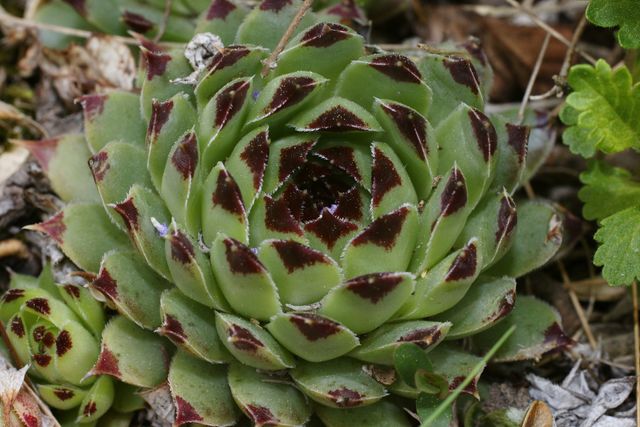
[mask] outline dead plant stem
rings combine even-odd
[[[528,82],[518,113],[518,124],[522,124],[524,120],[525,111],[529,101],[529,99],[540,70],[546,53],[549,45],[550,38],[550,34],[546,33],[542,46],[539,53],[533,70]]]
[[[640,427],[640,326],[638,300],[638,296],[637,281],[634,280],[632,284],[633,313],[634,325],[634,349],[635,363],[636,385],[636,424]]]

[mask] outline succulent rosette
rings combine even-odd
[[[68,204],[60,213],[32,228],[48,233],[77,266],[96,275],[88,286],[92,293],[119,313],[102,330],[100,353],[91,371],[144,389],[168,384],[176,410],[175,425],[233,426],[244,416],[257,425],[299,426],[315,417],[328,426],[411,426],[403,407],[415,411],[415,398],[430,386],[394,370],[394,355],[400,346],[412,345],[428,356],[434,375],[452,390],[465,379],[504,330],[517,323],[518,328],[496,355],[497,360],[517,360],[540,355],[565,341],[556,311],[532,297],[516,297],[516,278],[547,262],[555,253],[562,241],[561,222],[553,207],[541,201],[514,202],[513,196],[525,172],[528,128],[483,113],[489,67],[477,49],[425,54],[415,59],[366,47],[363,38],[348,27],[306,14],[273,65],[267,60],[302,4],[292,0],[264,0],[250,12],[233,3],[208,24],[211,32],[220,35],[226,46],[214,55],[194,86],[179,79],[193,72],[181,49],[166,50],[146,41],[142,47],[143,79],[139,93],[113,92],[84,97],[85,133],[45,141],[26,142],[49,175],[53,187]],[[465,391],[476,396],[477,375]]]

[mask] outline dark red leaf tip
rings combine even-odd
[[[72,390],[65,388],[57,388],[53,390],[53,392],[56,397],[62,401],[65,401],[71,399],[75,396],[75,392]]]
[[[264,343],[249,330],[236,324],[232,324],[227,331],[228,338],[228,342],[232,343],[232,345],[242,351],[255,352],[260,348],[264,347]]]
[[[118,293],[117,284],[109,272],[106,268],[102,268],[99,273],[98,277],[92,282],[91,287],[99,292],[106,297],[112,301],[118,301]]]
[[[137,33],[144,34],[154,28],[155,24],[140,14],[125,10],[122,14],[121,18],[125,25],[130,29]]]
[[[192,262],[195,256],[195,248],[186,234],[179,230],[175,230],[170,237],[170,241],[171,255],[172,259],[183,264],[188,264]]]
[[[266,272],[266,269],[251,249],[242,243],[232,238],[226,238],[223,242],[225,246],[225,251],[227,262],[232,273],[245,275],[250,274],[260,274]]]
[[[235,4],[234,4],[228,0],[214,0],[207,11],[206,19],[210,21],[216,19],[226,20],[227,16],[237,8]]]
[[[294,271],[318,264],[330,264],[330,261],[326,255],[307,246],[291,240],[274,240],[271,244],[276,250],[281,260],[289,273],[293,273]]]
[[[329,250],[333,249],[336,243],[339,239],[348,235],[358,230],[358,226],[355,224],[334,215],[329,209],[325,208],[317,219],[306,224],[304,230],[314,235],[327,246]]]
[[[284,198],[274,199],[268,196],[264,196],[265,206],[265,225],[268,230],[281,233],[292,233],[300,236],[304,235],[301,225],[291,213]]]
[[[243,407],[244,411],[248,417],[252,420],[256,427],[270,427],[280,425],[280,420],[271,412],[269,408],[257,405],[248,404]]]
[[[500,201],[500,206],[497,221],[497,229],[495,235],[496,242],[500,242],[512,233],[517,223],[517,212],[515,203],[511,197],[505,194]]]
[[[66,330],[62,330],[58,335],[56,342],[56,353],[58,357],[60,357],[67,353],[73,346],[73,342],[70,333]]]
[[[141,52],[144,66],[146,70],[146,76],[149,81],[154,79],[155,77],[164,75],[168,64],[173,58],[167,53],[157,48],[155,45],[151,46],[142,44],[146,47]],[[147,47],[153,47],[152,49],[148,49]]]
[[[392,249],[396,243],[396,240],[400,233],[407,217],[410,211],[408,207],[404,206],[388,214],[381,216],[373,222],[359,235],[353,239],[352,244],[355,247],[366,244],[372,244],[384,248],[388,251]]]
[[[544,335],[544,344],[553,344],[556,350],[564,349],[576,343],[568,336],[567,336],[558,322],[555,322],[545,330]]]
[[[269,158],[269,152],[268,131],[259,132],[249,143],[242,152],[240,156],[241,160],[246,164],[252,174],[253,182],[253,187],[256,191],[260,189]]]
[[[233,65],[241,59],[248,55],[251,51],[245,46],[237,45],[228,46],[223,49],[214,56],[210,65],[209,66],[210,73],[214,72]]]
[[[270,116],[278,112],[302,102],[314,89],[319,83],[319,81],[307,76],[295,76],[282,79],[270,102],[263,112],[265,117]]]
[[[306,141],[284,148],[280,151],[280,155],[278,173],[279,182],[283,182],[295,171],[304,165],[307,159],[307,156],[318,140],[309,140],[311,141]]]
[[[350,280],[345,283],[346,289],[375,304],[386,297],[390,293],[401,283],[403,279],[400,275],[392,273],[374,273],[357,277]]]
[[[343,386],[342,387],[328,392],[330,399],[336,403],[336,405],[343,408],[356,407],[362,404],[365,396],[358,392],[347,388]]]
[[[130,232],[135,231],[139,229],[139,213],[134,201],[133,197],[129,197],[122,202],[113,205],[114,210],[120,215],[123,220],[125,225]]]
[[[410,144],[421,160],[426,160],[429,152],[428,148],[427,131],[427,121],[422,115],[408,107],[398,103],[388,103],[382,102],[381,106],[385,113],[391,118],[398,129],[404,137]]]
[[[483,113],[476,109],[469,109],[468,114],[470,119],[471,125],[476,141],[485,161],[488,162],[495,153],[497,146],[497,134],[495,129],[489,118]]]
[[[373,58],[369,64],[373,68],[386,75],[392,79],[401,82],[419,84],[422,82],[422,77],[420,72],[412,60],[405,56],[397,54],[387,54]]]
[[[16,143],[29,150],[30,153],[46,173],[49,169],[49,164],[56,152],[60,140],[57,138],[49,138],[51,139],[35,140],[22,140]]]
[[[348,29],[342,25],[331,23],[319,23],[308,30],[302,35],[301,42],[303,45],[317,48],[323,48],[331,46],[340,41],[346,39],[351,36]]]
[[[365,14],[361,8],[357,4],[355,0],[343,0],[342,2],[330,7],[324,11],[326,14],[340,17],[340,23],[347,25],[351,25],[354,23],[365,23],[367,19]]]
[[[97,406],[95,401],[91,400],[84,406],[82,412],[85,417],[89,417],[94,414],[97,410]]]
[[[192,405],[183,398],[176,395],[174,398],[176,409],[176,416],[174,421],[174,425],[179,426],[190,423],[196,423],[204,420],[203,419],[202,416],[198,413]]]
[[[519,162],[523,163],[526,156],[527,150],[530,131],[530,127],[526,126],[514,125],[516,124],[507,123],[506,128],[508,139],[506,140],[516,153],[518,157]]]
[[[198,149],[196,136],[194,132],[190,132],[185,134],[176,148],[171,158],[172,163],[176,169],[185,180],[192,179],[195,173],[198,162]]]
[[[439,341],[442,333],[441,329],[437,326],[434,326],[426,328],[420,328],[410,332],[400,337],[397,341],[398,343],[409,342],[418,345],[420,348],[425,349]]]
[[[289,318],[290,322],[295,325],[302,334],[310,341],[315,341],[327,338],[342,331],[343,327],[339,323],[324,317],[310,313],[293,313]]]
[[[318,150],[315,154],[319,157],[327,161],[332,165],[343,171],[353,178],[357,181],[362,181],[362,174],[356,162],[355,149],[351,147],[343,146],[336,146]]]
[[[147,136],[148,142],[155,143],[163,127],[167,122],[174,107],[174,103],[171,99],[164,101],[154,99],[152,102],[152,109],[147,131]]]
[[[477,38],[471,37],[461,45],[470,55],[478,60],[482,66],[486,66],[488,62],[487,58],[482,47],[481,41]]]
[[[251,81],[250,79],[243,79],[237,81],[224,89],[216,96],[217,100],[215,120],[215,127],[220,128],[224,127],[241,109],[245,101],[250,87]]]
[[[162,335],[167,337],[177,344],[181,344],[185,342],[187,338],[182,325],[175,317],[169,314],[165,314],[163,319],[163,323],[158,332]]]
[[[33,359],[36,363],[37,364],[42,367],[46,367],[51,363],[52,359],[53,358],[49,355],[45,354],[36,354],[32,355]]]
[[[43,315],[48,315],[52,312],[48,301],[46,298],[33,298],[25,302],[26,306],[39,313]]]
[[[449,178],[441,195],[441,212],[443,216],[450,216],[466,206],[467,202],[467,192],[465,179],[463,174],[458,168],[454,168]]]
[[[452,264],[444,279],[446,282],[462,280],[474,276],[478,268],[477,251],[476,243],[471,243],[464,247]]]
[[[2,301],[8,303],[23,297],[25,294],[25,290],[23,289],[9,289],[2,297]]]
[[[95,181],[97,183],[101,182],[104,179],[107,172],[110,169],[109,156],[107,151],[100,151],[94,155],[90,158],[88,163]]]
[[[386,194],[393,190],[394,188],[402,185],[402,180],[390,158],[380,149],[376,147],[373,150],[372,179],[372,187],[371,191],[372,197],[372,206],[377,208]]]
[[[62,0],[66,3],[73,7],[76,11],[76,12],[82,16],[86,16],[86,0]]]
[[[486,319],[490,322],[494,322],[507,316],[512,310],[515,304],[516,298],[516,289],[510,289],[503,297],[500,302],[497,310],[490,314]]]
[[[239,186],[233,178],[225,169],[221,169],[218,174],[216,186],[212,195],[212,202],[214,206],[219,206],[224,210],[240,218],[244,221],[245,210]]]
[[[450,57],[444,58],[443,63],[444,67],[448,70],[452,77],[456,82],[469,88],[473,94],[478,95],[480,91],[480,81],[476,69],[470,61],[464,58],[458,57]]]
[[[24,324],[21,318],[17,317],[14,317],[11,321],[10,326],[10,330],[19,338],[25,337],[23,336],[26,334]]]
[[[81,298],[80,297],[80,289],[79,287],[74,285],[69,284],[64,286],[63,287],[64,291],[71,297],[75,299]]]
[[[346,192],[339,195],[337,202],[337,206],[334,212],[335,215],[343,219],[355,221],[361,221],[364,216],[364,207],[360,192],[356,186]]]
[[[92,368],[92,373],[96,375],[110,375],[120,379],[121,373],[119,367],[118,359],[112,351],[110,350],[103,344],[101,352],[95,365],[93,369]]]
[[[64,213],[65,212],[61,211],[43,223],[37,224],[34,228],[47,234],[48,235],[59,244],[63,244],[63,238],[66,230],[66,226],[64,222]]]
[[[78,100],[83,108],[84,112],[85,119],[88,121],[93,121],[98,116],[103,113],[105,103],[109,96],[105,94],[92,94],[90,95],[85,95],[78,98]]]
[[[277,13],[281,10],[287,6],[292,4],[292,0],[263,0],[259,7],[262,11],[271,11]]]
[[[338,132],[365,131],[369,131],[373,129],[356,114],[345,107],[341,105],[337,105],[322,113],[305,127],[309,130],[315,131]]]

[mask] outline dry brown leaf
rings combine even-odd
[[[551,410],[547,404],[541,401],[536,400],[529,406],[525,414],[521,427],[554,427],[554,418]]]

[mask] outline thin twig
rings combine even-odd
[[[524,117],[526,108],[529,101],[530,96],[542,65],[549,43],[551,35],[547,32],[539,53],[533,70],[527,85],[520,107],[518,114],[518,124],[521,125],[524,121]]]
[[[541,19],[535,12],[519,3],[515,0],[504,0],[512,6],[516,8],[524,13],[529,16],[534,23],[543,29],[548,33],[554,38],[569,47],[571,46],[571,42],[565,37],[560,33]],[[596,64],[596,60],[592,56],[580,49],[576,47],[575,51],[579,53],[582,57],[592,64]]]
[[[576,50],[577,44],[583,33],[587,23],[586,16],[587,15],[583,15],[576,28],[573,34],[570,46],[566,53],[561,69],[560,73],[558,77],[563,80],[566,79],[572,60],[572,58]]]
[[[314,0],[305,0],[296,14],[274,50],[264,63],[261,75],[265,77],[271,69],[275,68],[278,56],[282,52],[306,13],[311,7]]]
[[[172,0],[165,0],[165,7],[163,15],[163,18],[160,26],[158,32],[154,38],[154,42],[156,43],[160,41],[166,30],[169,17],[170,17],[172,4]]]
[[[636,384],[636,424],[640,427],[640,324],[639,315],[637,282],[634,280],[632,284],[633,311],[634,327],[634,344]]]
[[[558,260],[557,262],[562,278],[564,286],[568,289],[569,296],[572,303],[587,337],[589,343],[594,351],[597,347],[597,341],[596,341],[585,313],[576,293],[569,285],[571,281],[562,261]]]

